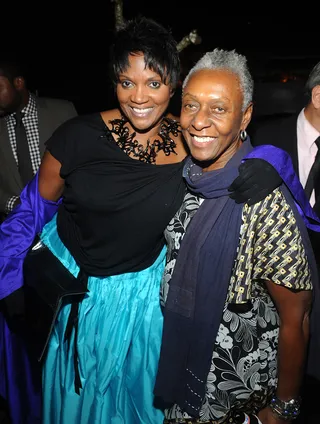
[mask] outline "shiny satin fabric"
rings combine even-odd
[[[293,197],[299,213],[302,217],[307,228],[313,231],[320,232],[320,219],[316,214],[312,208],[296,173],[294,172],[291,158],[288,153],[281,149],[271,145],[262,145],[254,148],[243,160],[256,158],[263,159],[270,163],[277,171]]]
[[[38,189],[38,173],[30,182],[21,193],[21,204],[17,206],[0,226],[0,300],[23,286],[23,261],[36,235],[56,212],[61,201],[51,202],[44,199],[40,196]],[[25,342],[21,337],[10,330],[4,317],[0,311],[0,394],[8,403],[12,424],[32,424],[41,423],[41,371],[38,363],[29,354]]]
[[[160,350],[163,321],[159,300],[160,283],[164,268],[166,248],[163,248],[161,253],[153,264],[144,270],[104,278],[88,277],[88,292],[79,307],[78,339],[77,343],[81,384],[80,395],[76,394],[74,386],[75,375],[73,358],[74,346],[74,331],[69,344],[63,340],[71,306],[65,304],[58,317],[49,344],[43,372],[43,423],[48,424],[109,424],[114,423],[137,424],[162,424],[164,417],[163,412],[153,406],[153,388]],[[79,269],[70,253],[60,240],[56,230],[55,217],[44,229],[41,239],[69,270],[76,277]]]
[[[28,354],[24,341],[18,335],[11,332],[2,314],[0,312],[0,395],[6,400],[8,407],[12,424],[42,424],[41,417],[41,370],[39,365],[36,360],[32,360]]]
[[[57,211],[62,199],[56,202],[49,201],[41,197],[38,188],[38,173],[23,190],[20,197],[20,203],[11,213],[0,226],[0,300],[23,286],[23,261],[34,239],[44,226],[54,215]]]

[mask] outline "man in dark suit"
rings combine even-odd
[[[25,185],[38,169],[45,147],[45,143],[57,127],[67,120],[77,115],[76,109],[72,103],[65,100],[37,97],[28,90],[25,78],[22,71],[16,63],[0,61],[0,213],[4,218],[19,201],[20,194]],[[19,146],[20,140],[17,134],[18,116],[21,117],[19,130],[25,131],[27,142],[27,150],[22,149],[23,155]]]
[[[291,157],[293,165],[302,185],[305,189],[311,205],[320,217],[320,190],[318,190],[318,182],[320,187],[320,165],[318,174],[315,169],[316,167],[315,159],[320,162],[320,62],[315,65],[310,74],[306,83],[306,87],[307,102],[304,108],[297,114],[280,120],[278,119],[257,127],[252,137],[252,142],[254,146],[265,144],[272,144],[287,151]],[[319,246],[314,244],[316,256],[320,265],[320,251]],[[318,149],[319,153],[317,158]]]
[[[252,142],[254,146],[265,144],[271,144],[276,146],[285,150],[290,154],[295,170],[315,212],[320,216],[320,62],[315,65],[310,74],[306,83],[306,94],[308,97],[306,105],[298,114],[281,120],[275,120],[257,128],[252,137]],[[299,423],[304,424],[311,424],[320,422],[320,413],[318,403],[318,398],[320,391],[320,382],[312,381],[307,378],[303,394],[302,414]],[[320,270],[320,233],[310,232],[310,237],[317,262],[319,272]]]
[[[298,175],[303,186],[305,187],[309,173],[318,150],[316,143],[317,138],[320,136],[320,62],[312,69],[305,86],[306,90],[307,100],[306,106],[297,114],[280,120],[276,119],[258,127],[251,138],[254,145],[271,144],[286,150],[290,154],[295,170]],[[314,195],[309,199],[313,207],[315,201]]]
[[[23,73],[16,63],[0,61],[0,223],[13,208],[18,204],[21,191],[38,170],[45,147],[45,142],[61,124],[77,115],[76,109],[70,101],[37,97],[28,90]],[[13,331],[8,319],[18,316],[24,305],[22,291],[18,290],[11,296],[0,302],[0,331],[1,335],[0,352],[0,416],[9,413],[13,424],[24,422],[40,422],[41,412],[41,371],[39,366],[33,358],[29,357],[24,343],[18,334]],[[5,379],[5,369],[10,378]]]

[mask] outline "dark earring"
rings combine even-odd
[[[247,136],[247,134],[246,130],[241,130],[240,133],[240,138],[242,141],[246,140]]]

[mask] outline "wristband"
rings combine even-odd
[[[271,410],[280,418],[284,420],[291,420],[297,418],[300,412],[300,399],[292,399],[287,401],[283,401],[275,396],[271,399],[270,406]]]

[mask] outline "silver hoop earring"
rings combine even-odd
[[[241,130],[240,133],[240,138],[242,141],[246,140],[247,136],[247,134],[246,130]]]

